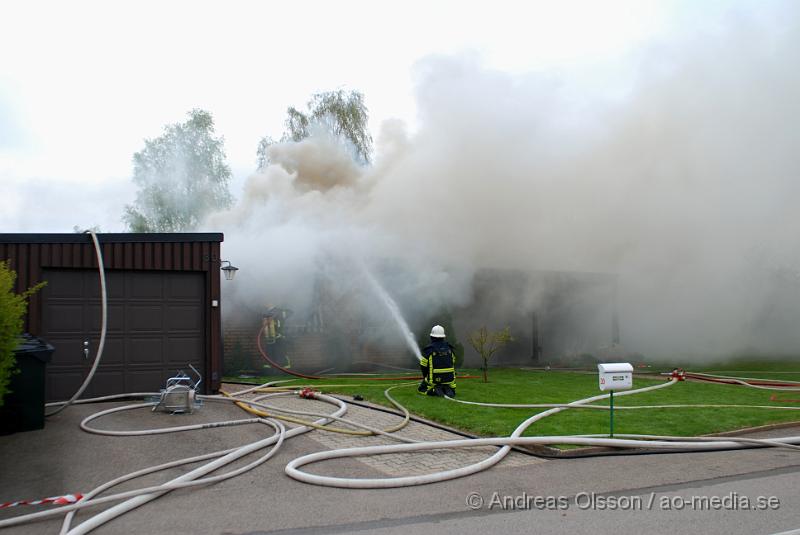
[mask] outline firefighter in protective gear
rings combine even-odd
[[[453,346],[446,341],[444,327],[437,325],[432,328],[431,335],[431,343],[422,350],[422,358],[419,363],[423,375],[423,379],[418,388],[418,392],[433,396],[442,396],[455,397],[456,382],[455,378],[455,355]]]

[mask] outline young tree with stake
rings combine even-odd
[[[500,347],[513,340],[508,326],[499,331],[493,332],[484,326],[479,329],[471,333],[468,338],[470,344],[480,355],[483,361],[483,374],[484,382],[488,382],[488,362]]]

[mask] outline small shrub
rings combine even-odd
[[[0,261],[0,406],[4,405],[3,400],[6,395],[10,378],[15,370],[15,360],[14,353],[23,330],[24,318],[27,308],[28,298],[46,283],[41,283],[20,294],[14,293],[14,286],[16,279],[16,272],[10,269],[6,261]]]

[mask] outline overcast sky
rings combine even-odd
[[[3,193],[0,232],[70,232],[74,226],[100,225],[105,232],[124,230],[120,217],[124,204],[133,201],[131,156],[143,147],[143,139],[159,136],[165,124],[183,120],[187,111],[196,107],[212,112],[234,174],[232,193],[239,196],[244,179],[253,171],[257,144],[262,135],[280,136],[287,106],[303,106],[312,93],[340,88],[361,90],[365,95],[374,137],[385,119],[401,118],[413,133],[416,119],[415,64],[432,55],[475,55],[486,68],[517,74],[545,72],[569,76],[589,91],[624,97],[629,66],[640,52],[677,32],[711,32],[729,16],[758,17],[762,2],[651,2],[647,1],[451,2],[298,1],[274,2],[137,2],[5,2],[0,19],[0,181]]]

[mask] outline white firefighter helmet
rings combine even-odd
[[[445,332],[444,328],[440,325],[435,325],[432,329],[430,335],[430,337],[437,338],[445,338]]]

